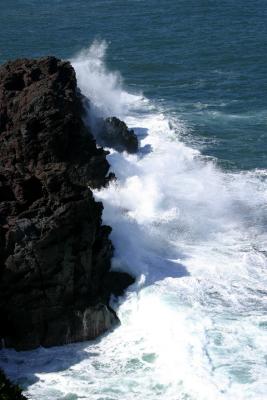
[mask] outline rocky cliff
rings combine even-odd
[[[0,336],[5,346],[20,349],[30,349],[40,345],[49,346],[94,338],[108,329],[117,322],[117,317],[108,305],[110,293],[120,294],[134,280],[126,274],[109,272],[113,248],[109,236],[111,228],[101,224],[102,204],[95,201],[90,188],[100,187],[107,184],[109,167],[104,149],[96,147],[93,137],[83,122],[82,116],[83,110],[81,96],[77,88],[75,73],[70,64],[49,56],[38,60],[19,60],[5,64],[0,69],[0,321]]]

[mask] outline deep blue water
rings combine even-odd
[[[139,136],[139,151],[136,156],[111,151],[108,158],[118,180],[93,195],[104,204],[103,222],[113,227],[111,236],[115,249],[113,267],[128,271],[137,277],[136,285],[130,288],[117,310],[121,323],[119,327],[98,341],[18,353],[7,349],[0,351],[0,366],[24,388],[29,399],[50,400],[133,400],[266,400],[267,321],[266,317],[267,253],[266,249],[267,141],[266,67],[267,63],[267,0],[87,0],[45,0],[0,0],[0,63],[19,57],[36,57],[50,54],[72,60],[81,90],[91,99],[91,113],[118,113],[125,108],[128,112],[122,115]],[[115,73],[109,71],[119,71],[124,80],[123,86]],[[90,49],[82,55],[73,57],[85,48]],[[208,157],[203,158],[195,147]],[[105,58],[105,44],[109,43]]]
[[[41,2],[30,0],[0,0],[0,63],[19,57],[36,57],[42,55],[52,54],[65,58],[69,58],[92,42],[96,38],[106,40],[109,44],[107,62],[110,68],[120,71],[128,88],[133,91],[142,91],[144,95],[160,104],[168,114],[182,118],[190,129],[191,136],[183,139],[202,147],[202,153],[217,157],[220,163],[226,167],[236,169],[267,168],[267,103],[266,98],[267,80],[266,76],[267,54],[267,0],[89,0],[48,0]]]

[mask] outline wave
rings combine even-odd
[[[123,89],[123,80],[119,72],[110,72],[107,68],[105,62],[105,57],[108,44],[104,41],[94,41],[92,45],[87,49],[83,50],[71,60],[75,68],[79,85],[83,93],[90,101],[91,108],[90,113],[92,117],[102,117],[115,116],[123,118],[127,115],[129,108],[136,99],[135,95],[129,93]]]
[[[129,271],[137,277],[136,284],[128,290],[125,298],[113,301],[121,321],[121,326],[99,341],[46,350],[40,349],[27,356],[5,351],[6,362],[5,369],[10,365],[10,375],[14,369],[14,359],[21,365],[17,376],[28,377],[36,368],[44,371],[48,363],[58,364],[58,372],[36,373],[38,381],[29,386],[26,392],[32,398],[48,399],[52,398],[71,399],[84,398],[92,400],[139,399],[243,400],[264,398],[267,384],[264,380],[267,320],[264,311],[266,307],[266,227],[267,171],[262,170],[234,173],[225,172],[217,167],[215,161],[205,159],[198,150],[190,148],[180,140],[187,128],[185,122],[178,119],[169,119],[165,112],[140,94],[131,94],[124,89],[120,75],[107,69],[105,62],[106,42],[94,42],[92,46],[72,60],[81,90],[91,100],[90,117],[116,115],[124,119],[139,137],[140,149],[136,156],[110,150],[109,162],[118,179],[106,188],[94,192],[95,197],[104,203],[103,221],[113,227],[112,238],[116,250],[112,269]]]

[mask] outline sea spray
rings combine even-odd
[[[112,72],[107,69],[105,62],[106,51],[108,46],[107,41],[99,41],[95,40],[91,46],[87,49],[82,50],[72,61],[75,66],[78,82],[83,93],[90,101],[90,118],[115,116],[123,118],[127,115],[129,107],[136,98],[135,96],[123,90],[123,80],[119,72]]]
[[[264,368],[264,359],[259,356],[258,341],[248,335],[243,339],[243,317],[249,329],[255,330],[254,317],[259,315],[261,321],[265,318],[261,313],[266,303],[264,288],[266,284],[266,275],[262,274],[267,262],[261,248],[267,236],[264,232],[267,190],[265,170],[261,172],[262,177],[259,181],[259,172],[240,174],[226,173],[218,169],[215,162],[204,160],[198,151],[190,149],[178,140],[177,130],[184,125],[176,121],[173,129],[165,115],[161,114],[141,97],[137,96],[127,103],[128,112],[125,120],[137,133],[141,131],[140,144],[141,152],[138,156],[122,155],[112,151],[109,160],[119,180],[95,195],[104,202],[104,219],[113,226],[113,240],[116,250],[114,268],[127,268],[142,279],[138,290],[145,291],[144,286],[155,285],[154,299],[151,303],[150,314],[157,308],[159,282],[170,281],[166,288],[165,296],[169,301],[171,281],[175,281],[178,299],[173,301],[175,312],[182,306],[179,297],[188,297],[186,303],[198,314],[192,317],[196,326],[203,320],[197,341],[200,351],[192,355],[193,359],[199,355],[196,360],[194,382],[197,378],[199,360],[207,374],[201,377],[201,382],[211,378],[219,393],[226,393],[226,388],[253,383],[257,368],[251,368],[252,359],[244,360],[241,367],[237,361],[243,346],[236,346],[229,367],[225,369],[223,378],[219,372],[225,356],[234,349],[225,347],[223,343],[238,332],[241,341],[250,342],[258,365],[259,357]],[[221,325],[221,318],[226,325],[234,325],[227,331],[226,338],[216,347],[217,324]],[[189,351],[192,335],[188,334],[183,346]],[[159,329],[162,319],[158,318],[154,332]],[[114,81],[117,85],[112,90],[121,90],[120,81]],[[143,156],[142,148],[148,148],[152,150]],[[85,72],[76,67],[78,78]],[[258,337],[262,337],[262,330],[258,324]],[[165,322],[167,332],[173,326]],[[181,349],[177,350],[177,357],[181,359]],[[179,334],[182,324],[174,331]],[[251,306],[251,290],[253,290],[253,301]],[[166,353],[166,343],[170,340],[163,340]],[[104,69],[98,69],[100,77]],[[81,85],[87,93],[87,86]],[[218,382],[212,376],[220,377]],[[142,135],[145,130],[147,135]]]
[[[175,119],[170,125],[168,115],[140,95],[131,95],[124,90],[118,74],[108,71],[105,65],[105,44],[96,42],[73,61],[82,93],[91,99],[91,117],[116,115],[124,118],[140,137],[140,152],[136,155],[120,154],[110,149],[109,162],[118,179],[103,190],[95,192],[95,197],[104,202],[104,222],[112,226],[112,239],[116,249],[112,268],[128,270],[137,277],[137,282],[117,305],[121,326],[99,341],[46,350],[40,349],[26,355],[5,351],[5,366],[11,374],[26,378],[35,373],[39,380],[27,388],[27,394],[39,399],[64,398],[84,398],[92,400],[138,399],[197,400],[230,400],[263,399],[266,392],[265,370],[266,332],[266,199],[267,194],[266,171],[257,170],[246,173],[228,173],[216,167],[216,160],[206,161],[198,150],[192,149],[179,140],[180,132],[186,129],[185,123]],[[14,373],[13,364],[21,366]]]

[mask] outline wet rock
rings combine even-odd
[[[123,295],[124,292],[127,287],[131,285],[135,282],[134,278],[127,273],[119,271],[111,271],[106,274],[104,279],[103,282],[103,292],[106,293],[107,298],[111,293],[115,296],[119,296]]]
[[[111,286],[103,291],[103,283],[109,275],[113,247],[109,237],[112,228],[102,225],[102,204],[95,201],[90,187],[99,188],[107,183],[114,175],[107,176],[109,169],[105,150],[96,147],[95,141],[82,119],[83,109],[81,96],[77,88],[75,73],[69,62],[60,61],[52,56],[35,60],[25,59],[7,63],[0,68],[0,336],[5,346],[20,349],[30,349],[40,345],[49,346],[94,338],[118,322],[116,315],[108,306],[109,297],[114,291]],[[114,280],[114,289],[119,284]]]
[[[125,151],[129,153],[136,153],[138,150],[138,140],[136,135],[133,130],[128,129],[127,125],[119,119],[115,117],[108,117],[103,123],[99,131],[99,135],[98,136],[102,145],[112,148],[120,152]]]

